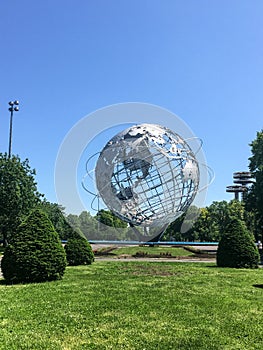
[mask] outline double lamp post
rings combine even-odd
[[[16,101],[11,101],[9,102],[10,120],[9,138],[9,144],[8,157],[11,158],[12,141],[12,137],[13,119],[13,113],[19,111],[19,106],[18,108],[19,102],[18,100],[14,100]]]

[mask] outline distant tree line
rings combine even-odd
[[[245,210],[245,203],[234,200],[229,202],[225,201],[215,201],[210,205],[204,208],[189,207],[189,211],[195,213],[193,222],[188,223],[190,228],[186,233],[181,233],[181,227],[186,215],[189,216],[189,213],[184,215],[168,226],[163,239],[167,240],[184,241],[216,242],[220,240],[230,220],[234,217],[243,221],[251,232],[256,232],[255,227],[255,216]]]
[[[5,154],[0,153],[0,238],[6,246],[9,240],[15,233],[17,228],[33,209],[41,209],[47,214],[61,240],[66,240],[76,235],[82,235],[90,240],[96,239],[107,240],[138,240],[140,233],[145,235],[146,231],[140,228],[134,229],[107,210],[101,210],[93,217],[89,212],[84,211],[78,215],[74,214],[65,215],[64,208],[57,204],[48,202],[42,194],[38,192],[35,177],[36,172],[30,168],[28,159],[23,161],[17,156],[9,157]],[[232,218],[236,218],[242,221],[253,235],[255,240],[262,240],[263,222],[263,129],[257,135],[255,140],[250,144],[251,150],[251,156],[249,160],[249,168],[255,180],[242,202],[234,200],[230,201],[217,201],[204,208],[190,207],[186,213],[169,225],[164,234],[163,240],[188,241],[219,241]],[[186,224],[190,229],[184,233],[182,229],[182,223]]]
[[[258,227],[257,216],[254,211],[250,211],[246,210],[246,202],[231,200],[230,202],[224,201],[216,201],[204,208],[198,208],[194,206],[190,207],[187,213],[186,213],[169,225],[164,234],[161,240],[168,241],[185,241],[218,242],[221,238],[229,222],[234,218],[241,220],[245,224],[249,231],[253,233],[256,240],[261,240],[262,236]],[[76,229],[78,229],[90,240],[116,240],[120,239],[125,240],[139,240],[135,232],[124,222],[115,216],[110,211],[104,210],[93,216],[88,212],[84,211],[79,215],[73,215],[71,214],[66,217],[69,224]],[[181,232],[182,223],[188,220],[187,225],[190,229],[185,232]]]
[[[257,135],[256,139],[250,144],[251,148],[251,156],[249,159],[249,168],[256,181],[248,190],[243,201],[232,200],[228,202],[226,201],[215,201],[210,205],[203,208],[198,208],[194,206],[190,207],[187,212],[168,226],[163,236],[162,240],[184,241],[219,242],[229,223],[234,218],[240,220],[253,235],[255,241],[262,240],[263,226],[263,129]],[[116,236],[116,228],[118,229],[117,234],[119,239],[138,239],[134,231],[108,211],[102,210],[93,218],[88,212],[84,212],[79,215],[69,215],[67,219],[73,227],[78,227],[85,235],[91,239],[114,239]],[[181,229],[183,223],[190,228],[185,232]],[[100,223],[104,224],[98,229]],[[109,227],[115,228],[115,230],[110,228]]]

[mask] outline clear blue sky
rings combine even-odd
[[[249,144],[263,126],[263,0],[92,0],[47,0],[43,1],[27,0],[10,0],[0,2],[1,63],[0,70],[0,151],[7,151],[9,122],[8,101],[15,99],[21,100],[20,111],[14,115],[13,153],[29,159],[32,167],[36,168],[39,191],[45,194],[49,201],[56,201],[54,182],[54,167],[59,147],[68,131],[84,116],[102,107],[121,102],[144,102],[158,105],[171,111],[181,117],[204,143],[203,147],[209,166],[214,170],[216,177],[208,192],[206,205],[215,200],[231,199],[233,195],[225,193],[225,187],[232,184],[233,171],[247,170],[250,149]]]

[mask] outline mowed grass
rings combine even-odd
[[[7,286],[0,283],[0,349],[38,349],[66,349],[117,349],[155,350],[200,349],[263,349],[263,269],[252,270],[239,269],[220,269],[211,264],[199,263],[96,261],[92,266],[68,267],[64,279],[60,281],[47,283]]]
[[[123,255],[127,255],[132,256],[137,254],[154,255],[164,255],[168,254],[173,257],[193,256],[194,254],[193,253],[183,249],[184,248],[168,247],[159,247],[155,246],[151,247],[145,246],[139,247],[141,246],[126,246],[128,247],[123,247],[114,249],[111,253],[114,255],[118,256]]]

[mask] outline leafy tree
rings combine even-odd
[[[220,239],[224,233],[227,226],[231,217],[234,217],[240,220],[244,220],[244,206],[241,202],[234,200],[233,200],[229,202],[225,201],[215,201],[208,207],[209,215],[211,219],[211,223],[215,223],[218,228],[218,238]]]
[[[219,236],[220,238],[223,234],[225,230],[225,228],[229,221],[230,214],[230,210],[229,203],[226,201],[214,201],[208,208],[209,214],[211,218],[212,222],[215,222],[218,226]]]
[[[184,214],[178,218],[170,224],[169,225],[166,230],[162,238],[163,241],[184,241],[183,234],[182,236],[181,229],[182,223],[184,219],[185,215]]]
[[[225,201],[215,201],[209,206],[200,209],[194,206],[190,207],[188,212],[180,217],[169,225],[164,236],[164,240],[170,239],[178,241],[219,241],[225,230],[225,228],[229,221],[230,217],[235,217],[241,220],[245,220],[251,228],[253,225],[253,217],[249,216],[245,211],[243,203],[234,200],[229,202]],[[187,225],[190,229],[186,232],[182,232],[183,225]]]
[[[247,229],[244,222],[237,218],[229,218],[229,220],[224,233],[219,243],[217,253],[217,265],[220,267],[247,268],[257,268],[259,261],[259,254],[255,244],[254,239],[252,235]]]
[[[83,211],[79,216],[74,214],[69,214],[66,218],[67,221],[72,228],[76,231],[81,231],[83,236],[85,237],[89,240],[90,239],[96,239],[97,237],[97,220],[91,216],[91,214],[87,211]]]
[[[69,224],[75,229],[80,229],[81,231],[88,240],[94,240],[92,239],[103,240],[126,239],[134,235],[134,233],[130,230],[128,230],[127,223],[123,221],[117,217],[111,212],[107,210],[100,210],[94,217],[87,211],[83,211],[79,216],[77,215],[69,214],[66,218]]]
[[[79,229],[83,232],[84,236],[88,239],[97,239],[97,220],[93,218],[89,212],[87,211],[83,211],[79,216]]]
[[[248,229],[254,236],[256,241],[261,240],[262,234],[260,229],[259,228],[258,218],[257,213],[253,210],[254,211],[245,210],[244,215],[244,220]]]
[[[65,253],[58,236],[51,222],[43,211],[37,209],[32,211],[30,215],[26,219],[18,228],[12,238],[9,245],[5,249],[1,264],[3,275],[8,283],[33,282],[39,282],[55,280],[62,278],[66,265],[66,260]]]
[[[126,239],[127,229],[127,223],[123,221],[113,214],[111,211],[107,210],[100,210],[95,217],[96,219],[99,223],[97,226],[97,238],[108,240],[122,239]],[[102,225],[99,224],[101,223]]]
[[[252,156],[249,159],[249,168],[253,175],[255,179],[255,183],[252,185],[251,189],[248,194],[246,200],[247,209],[254,212],[256,216],[256,226],[258,233],[262,232],[263,226],[263,129],[257,133],[256,139],[250,144]]]
[[[80,233],[79,235],[74,238],[70,238],[67,242],[64,248],[65,248],[66,255],[68,264],[72,266],[81,265],[90,265],[94,260],[94,255],[91,247],[89,243]]]
[[[24,217],[39,203],[42,196],[37,190],[37,185],[34,178],[36,172],[30,168],[28,159],[21,161],[18,156],[13,156],[10,158],[5,154],[0,153],[0,235],[1,235],[5,245],[6,245],[8,240],[14,233]]]
[[[107,226],[109,226],[119,228],[127,228],[127,223],[123,221],[112,213],[111,211],[107,210],[100,210],[97,214],[96,216],[97,220]]]
[[[67,240],[68,238],[72,238],[75,236],[74,232],[75,228],[73,228],[65,217],[63,212],[64,208],[56,203],[51,203],[45,200],[39,204],[40,209],[41,209],[47,214],[53,225],[61,240]]]
[[[214,242],[219,240],[219,226],[217,221],[215,221],[210,212],[209,207],[207,208],[201,208],[199,217],[194,225],[193,230],[196,234],[196,235],[201,242]]]
[[[80,227],[81,225],[80,220],[78,215],[74,214],[68,214],[66,218],[68,223],[75,229],[81,229]]]
[[[187,241],[194,241],[199,239],[198,235],[197,234],[193,229],[194,225],[196,221],[199,216],[200,210],[198,207],[194,206],[190,206],[187,212],[182,215],[169,225],[165,232],[164,236],[163,236],[162,240]]]
[[[194,226],[199,217],[200,213],[200,209],[197,207],[193,205],[189,207],[189,208],[185,214],[183,220],[182,225],[180,230],[181,230],[183,236],[183,240],[188,241],[195,241],[199,239],[197,232],[194,230]]]

